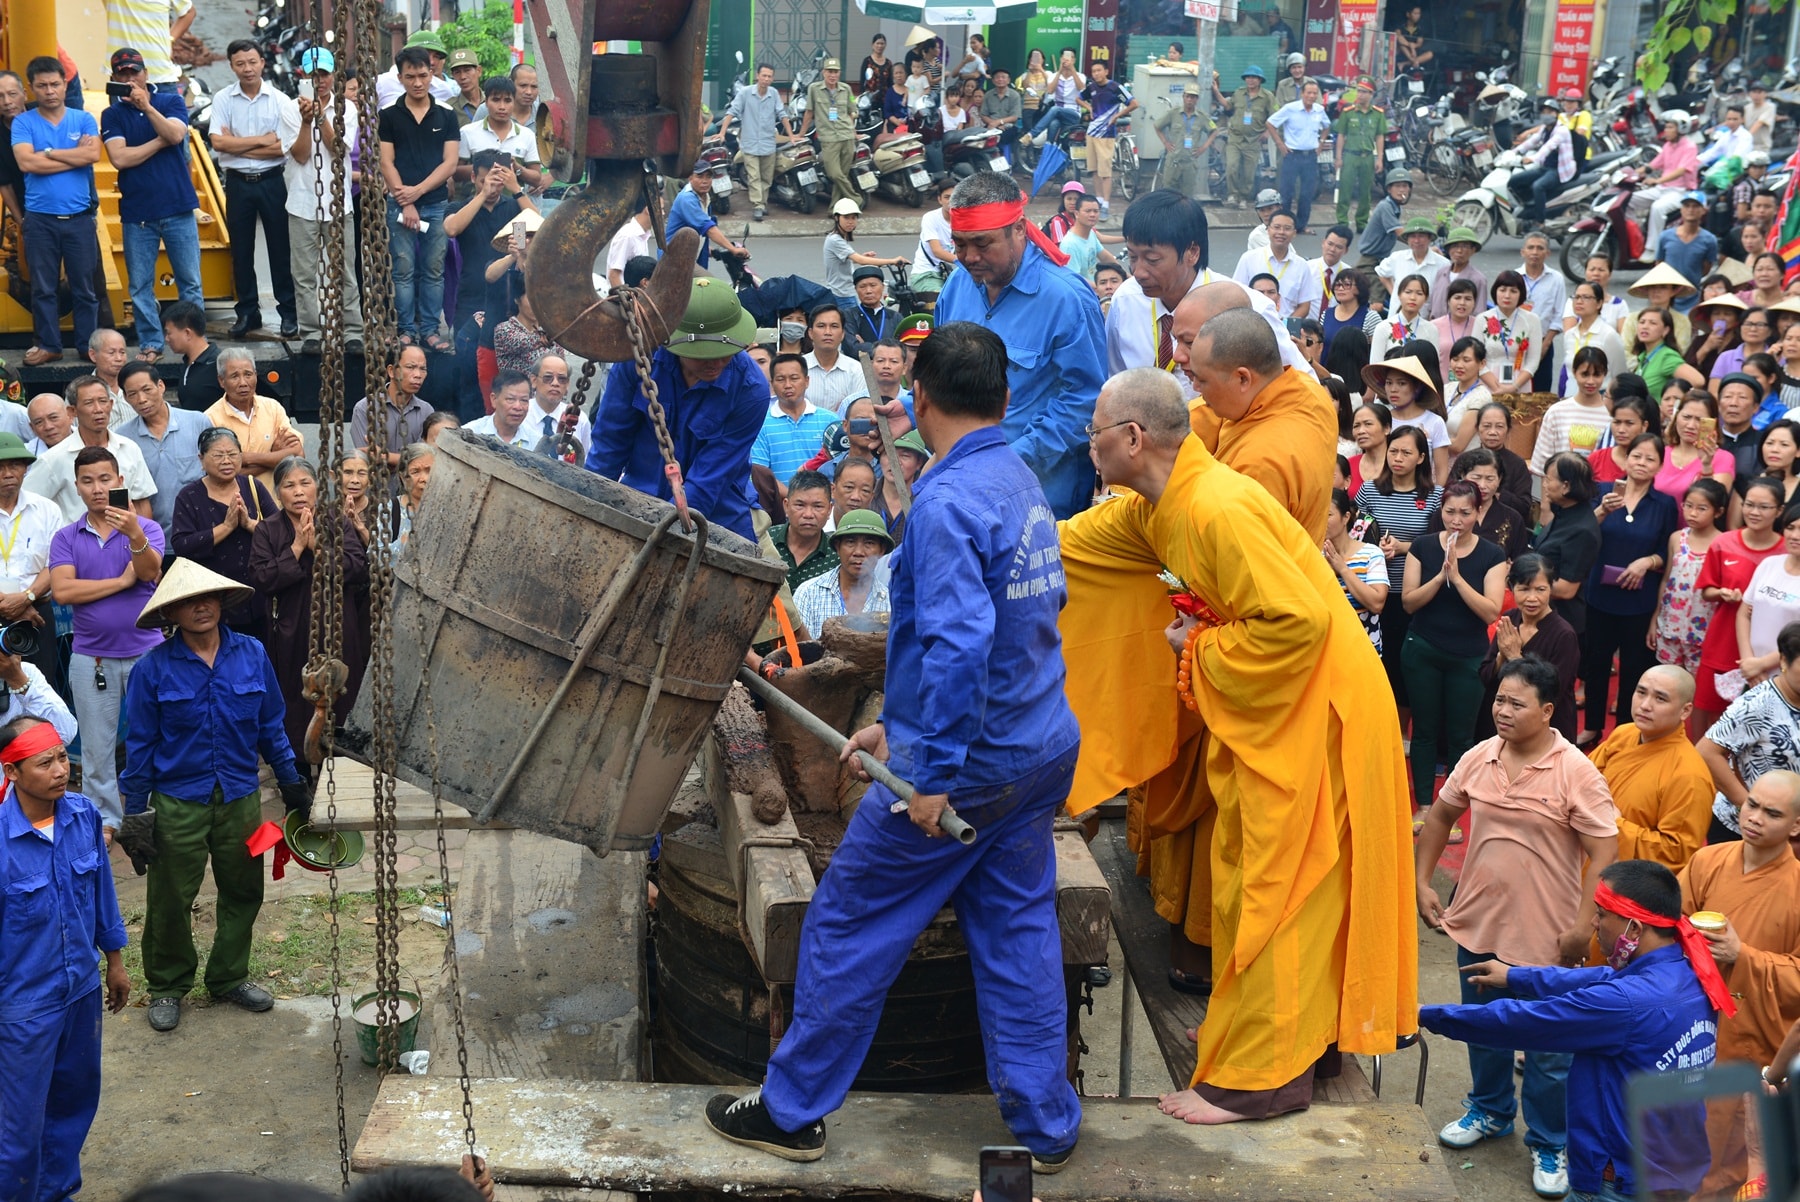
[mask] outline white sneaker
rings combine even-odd
[[[1462,1117],[1442,1128],[1438,1137],[1441,1143],[1454,1148],[1468,1148],[1486,1139],[1507,1136],[1513,1131],[1513,1121],[1492,1116],[1472,1105],[1465,1103],[1466,1109]]]
[[[1031,141],[1034,146],[1040,148],[1044,146],[1047,134],[1041,132],[1032,136]]]
[[[1535,1147],[1532,1151],[1533,1166],[1532,1179],[1533,1190],[1541,1197],[1555,1199],[1564,1197],[1569,1193],[1568,1160],[1566,1148],[1547,1149]]]

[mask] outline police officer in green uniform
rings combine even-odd
[[[1155,128],[1164,146],[1164,165],[1159,186],[1178,190],[1182,194],[1194,199],[1202,197],[1202,185],[1206,178],[1207,155],[1217,135],[1215,126],[1209,114],[1197,108],[1201,90],[1195,82],[1184,86],[1182,107],[1170,109],[1155,121]]]
[[[1227,132],[1226,163],[1227,188],[1238,208],[1247,205],[1255,195],[1257,171],[1261,158],[1261,144],[1266,136],[1267,121],[1275,110],[1274,96],[1262,87],[1266,77],[1260,66],[1249,65],[1242,75],[1244,85],[1228,98],[1220,97],[1225,113],[1225,127]],[[1218,92],[1216,81],[1213,89]]]
[[[817,124],[819,139],[819,156],[821,164],[832,185],[832,202],[848,198],[861,206],[866,199],[855,186],[852,180],[856,140],[856,99],[849,85],[841,82],[841,64],[836,58],[827,58],[822,65],[822,79],[808,87],[806,113],[801,133],[802,138]]]
[[[1388,126],[1385,114],[1373,108],[1371,102],[1375,91],[1373,81],[1366,76],[1357,79],[1354,104],[1342,109],[1333,125],[1336,147],[1336,165],[1338,177],[1337,223],[1347,224],[1352,202],[1356,207],[1355,227],[1361,229],[1368,220],[1377,166],[1377,156],[1381,155]]]

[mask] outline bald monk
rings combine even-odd
[[[1316,545],[1322,543],[1336,452],[1336,411],[1328,393],[1309,375],[1283,364],[1279,340],[1238,283],[1225,281],[1194,287],[1174,309],[1175,363],[1203,399],[1189,402],[1191,426],[1222,463],[1258,482],[1307,532]],[[1168,767],[1132,791],[1129,818],[1132,848],[1140,854],[1139,872],[1149,875],[1156,912],[1172,925],[1169,985],[1185,993],[1207,995],[1213,978],[1210,850],[1215,810],[1199,765],[1204,746],[1199,718],[1185,710],[1179,715],[1181,748]],[[1060,623],[1066,641],[1092,637],[1111,626],[1115,598],[1096,593],[1085,600],[1073,595]],[[1087,690],[1092,657],[1070,654],[1069,695]],[[1159,601],[1166,590],[1151,574],[1140,585]],[[1144,823],[1147,809],[1162,815],[1157,823]]]
[[[1190,291],[1173,312],[1174,359],[1198,397],[1189,404],[1193,431],[1222,462],[1260,482],[1322,544],[1337,447],[1336,405],[1321,383],[1306,370],[1290,366],[1279,356],[1283,338],[1272,338],[1277,354],[1251,381],[1233,379],[1246,364],[1209,362],[1204,349],[1195,345],[1201,330],[1215,318],[1232,313],[1232,323],[1246,330],[1252,319],[1266,325],[1266,319],[1251,307],[1250,294],[1234,281],[1219,281]]]
[[[1618,811],[1619,860],[1650,859],[1678,872],[1706,841],[1714,790],[1711,773],[1688,737],[1684,725],[1693,708],[1695,681],[1684,669],[1674,665],[1658,665],[1641,676],[1632,701],[1633,722],[1619,726],[1592,754],[1593,763],[1602,771]]]
[[[1762,1067],[1769,1064],[1791,1025],[1800,1017],[1800,868],[1788,841],[1800,836],[1800,775],[1781,768],[1761,775],[1751,786],[1739,812],[1741,840],[1700,847],[1680,874],[1685,915],[1705,910],[1724,914],[1730,922],[1721,932],[1703,932],[1739,1008],[1735,1017],[1719,1019],[1717,1060],[1745,1060]],[[1706,1197],[1727,1197],[1749,1178],[1742,1100],[1724,1098],[1708,1104],[1707,1132],[1714,1159],[1700,1191]]]
[[[1221,464],[1192,433],[1180,389],[1166,373],[1147,368],[1119,373],[1102,389],[1094,413],[1091,453],[1104,481],[1131,491],[1061,524],[1062,554],[1072,602],[1113,595],[1118,602],[1105,613],[1111,635],[1094,655],[1067,654],[1070,665],[1091,659],[1094,692],[1068,691],[1082,725],[1084,758],[1091,743],[1103,750],[1088,770],[1112,790],[1173,763],[1178,745],[1177,711],[1192,705],[1208,734],[1207,754],[1193,768],[1217,810],[1217,838],[1210,843],[1212,894],[1194,907],[1216,912],[1216,979],[1189,1088],[1162,1099],[1164,1112],[1195,1124],[1270,1117],[1310,1105],[1315,1063],[1334,1041],[1349,1052],[1382,1053],[1416,1029],[1417,938],[1403,888],[1411,831],[1400,806],[1405,777],[1397,719],[1391,708],[1358,703],[1379,662],[1312,537],[1261,485]],[[1233,324],[1207,335],[1213,358],[1262,365],[1275,353],[1267,326],[1250,314],[1264,346],[1246,356]],[[1202,617],[1171,617],[1161,584],[1146,598],[1138,584],[1164,567],[1180,578]],[[1069,802],[1078,813],[1111,794],[1105,788]],[[1165,816],[1149,804],[1144,821],[1155,831]]]

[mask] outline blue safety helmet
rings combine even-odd
[[[1246,68],[1242,75],[1244,79],[1254,78],[1266,81],[1266,75],[1259,66],[1252,64]]]

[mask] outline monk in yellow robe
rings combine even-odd
[[[1800,775],[1780,769],[1763,774],[1751,787],[1739,814],[1742,840],[1701,847],[1679,874],[1685,915],[1704,910],[1724,914],[1730,922],[1722,932],[1703,932],[1739,1008],[1734,1018],[1720,1017],[1717,1034],[1717,1060],[1744,1060],[1760,1067],[1768,1066],[1792,1024],[1800,1017],[1800,868],[1788,841],[1800,836]],[[1699,1194],[1708,1197],[1728,1197],[1749,1178],[1744,1113],[1740,1098],[1715,1100],[1708,1104],[1707,1132],[1714,1159]]]
[[[1705,842],[1715,789],[1709,770],[1685,732],[1685,723],[1693,708],[1694,680],[1684,669],[1674,665],[1660,665],[1645,672],[1633,697],[1633,722],[1618,726],[1591,756],[1596,767],[1601,770],[1618,810],[1618,859],[1649,859],[1678,872]]]
[[[1091,452],[1104,480],[1132,491],[1062,523],[1062,552],[1072,600],[1101,591],[1119,602],[1106,621],[1110,634],[1064,653],[1071,666],[1090,657],[1095,692],[1070,690],[1094,780],[1112,771],[1111,791],[1167,767],[1177,751],[1178,678],[1207,729],[1203,781],[1218,810],[1210,851],[1217,976],[1206,1019],[1199,1030],[1194,1087],[1165,1097],[1163,1110],[1192,1123],[1217,1123],[1272,1116],[1310,1104],[1314,1064],[1334,1041],[1347,1051],[1380,1054],[1417,1029],[1416,927],[1404,888],[1412,842],[1399,797],[1406,781],[1397,719],[1392,708],[1360,702],[1368,681],[1379,678],[1377,657],[1313,538],[1259,485],[1220,464],[1192,434],[1179,389],[1166,374],[1142,368],[1115,376],[1099,394]],[[1273,375],[1274,335],[1254,312],[1231,310],[1208,323],[1210,349]],[[1179,577],[1203,617],[1172,623],[1163,586],[1142,587],[1160,567]],[[1078,813],[1111,794],[1103,789],[1069,801]],[[1150,830],[1166,824],[1167,816],[1152,804],[1144,815]],[[1171,657],[1171,641],[1188,653]]]
[[[1221,462],[1256,481],[1321,544],[1323,540],[1336,452],[1337,426],[1335,404],[1317,379],[1277,361],[1273,373],[1256,372],[1245,365],[1221,363],[1211,347],[1204,363],[1195,355],[1194,342],[1203,324],[1227,310],[1253,314],[1246,291],[1233,281],[1222,281],[1195,288],[1175,307],[1171,328],[1175,362],[1203,397],[1189,403],[1192,429]],[[1131,845],[1140,855],[1139,873],[1147,873],[1157,913],[1172,925],[1170,981],[1178,988],[1199,993],[1210,991],[1212,931],[1210,852],[1216,814],[1200,767],[1204,749],[1203,728],[1197,717],[1183,710],[1179,719],[1180,749],[1169,767],[1132,792],[1129,810]],[[1107,623],[1111,613],[1089,615],[1086,604],[1073,597],[1060,622],[1067,640],[1072,630]],[[1086,687],[1082,664],[1071,661],[1070,694]],[[1145,808],[1155,808],[1166,816],[1155,830],[1145,828]],[[1107,598],[1091,599],[1105,611]]]

